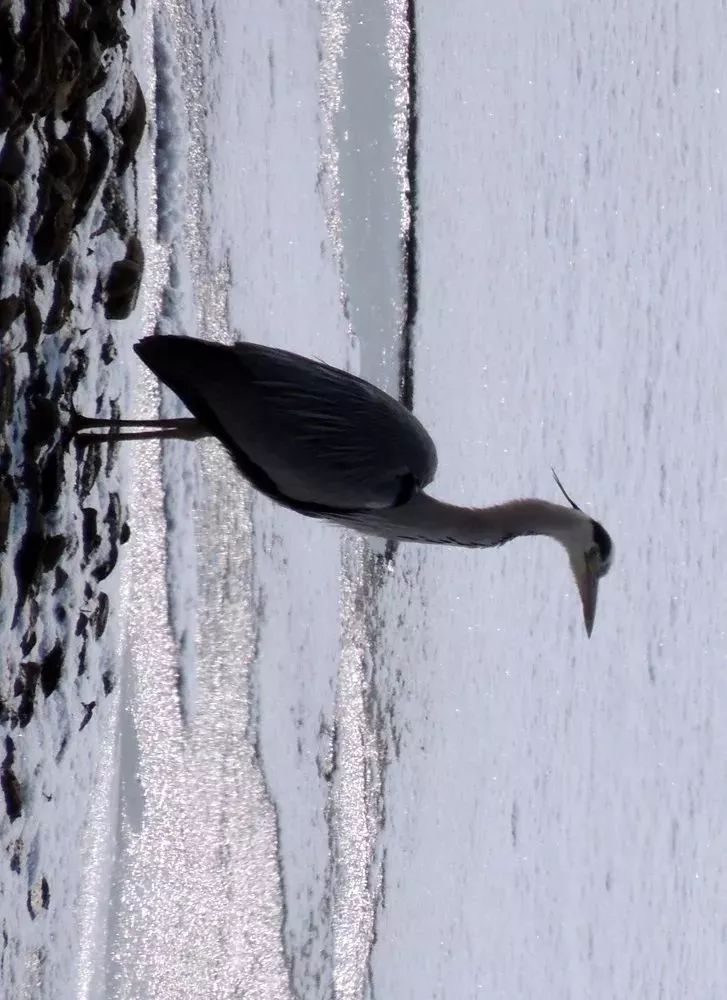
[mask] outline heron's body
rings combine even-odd
[[[434,477],[437,461],[435,445],[419,421],[397,401],[362,378],[283,350],[246,343],[224,346],[181,336],[156,336],[143,339],[135,348],[142,361],[181,399],[195,420],[118,422],[116,437],[150,436],[118,433],[118,425],[133,423],[165,427],[154,435],[196,437],[212,434],[224,444],[242,474],[254,487],[275,501],[305,515],[324,518],[368,534],[395,540],[482,547],[498,546],[517,536],[543,534],[554,538],[566,546],[579,582],[588,632],[593,620],[597,576],[603,575],[610,565],[611,543],[604,529],[571,503],[571,508],[537,499],[517,500],[487,508],[464,508],[441,502],[423,491]],[[585,598],[578,560],[584,551],[599,565],[587,574],[592,595]],[[97,426],[105,422],[86,419],[85,426]]]

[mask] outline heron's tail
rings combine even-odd
[[[134,345],[135,352],[153,373],[177,395],[194,416],[206,423],[210,417],[210,404],[229,370],[231,360],[229,347],[211,342],[178,335],[152,335]]]

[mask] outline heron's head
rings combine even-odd
[[[573,528],[565,532],[561,539],[568,553],[570,563],[578,588],[582,604],[586,631],[590,638],[595,617],[599,580],[608,573],[612,565],[613,553],[613,543],[608,533],[601,523],[585,514],[568,496],[554,471],[557,483],[574,510]]]

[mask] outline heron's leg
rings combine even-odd
[[[148,426],[148,422],[140,421],[111,421],[94,426],[99,426],[109,428],[102,433],[76,433],[75,440],[81,447],[93,443],[145,440],[154,439],[176,439],[192,441],[209,436],[209,432],[195,418],[180,418],[176,420],[159,422],[160,426],[141,431],[120,431],[115,428],[127,426]]]
[[[109,418],[87,417],[74,412],[72,418],[74,430],[78,431],[91,428],[114,427],[150,427],[167,428],[198,422],[193,418],[166,418],[132,419]]]

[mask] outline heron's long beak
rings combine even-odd
[[[590,638],[592,632],[596,609],[599,578],[594,567],[585,555],[570,558],[571,565],[577,584],[583,608],[584,622],[587,634]]]

